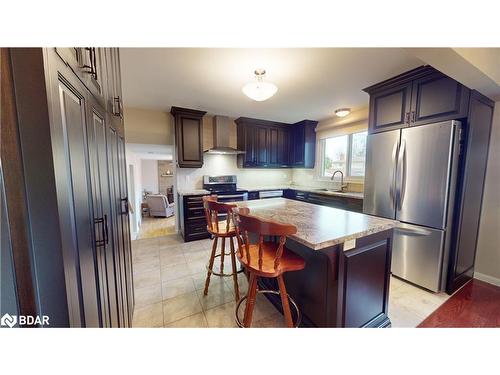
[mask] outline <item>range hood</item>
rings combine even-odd
[[[246,151],[241,151],[236,149],[229,146],[229,141],[230,127],[231,121],[228,117],[222,116],[214,116],[213,121],[213,127],[214,147],[208,150],[203,151],[208,154],[222,154],[229,155],[244,154]]]

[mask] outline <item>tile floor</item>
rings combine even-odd
[[[151,217],[147,216],[142,218],[142,221],[139,233],[137,238],[140,239],[152,238],[175,234],[175,217],[173,216],[167,218],[157,217]]]
[[[211,240],[204,240],[184,243],[178,234],[163,237],[142,239],[132,242],[135,296],[136,302],[133,321],[133,327],[236,327],[234,319],[235,300],[231,278],[212,277],[208,296],[203,296],[203,291],[206,274],[206,264],[210,254]],[[415,327],[449,298],[446,294],[433,294],[420,289],[393,277],[391,281],[389,312],[393,327]],[[283,317],[265,297],[258,295],[252,327],[284,327]],[[239,274],[240,295],[246,293],[247,283],[244,274]],[[230,269],[229,259],[227,259],[226,269]]]

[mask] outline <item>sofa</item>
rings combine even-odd
[[[175,202],[169,202],[166,195],[156,194],[152,194],[147,196],[146,197],[146,201],[148,205],[149,211],[150,216],[165,217],[170,217],[174,215],[175,211]]]

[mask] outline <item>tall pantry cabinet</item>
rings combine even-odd
[[[50,155],[50,163],[38,166],[39,173],[47,174],[38,187],[26,184],[28,202],[31,194],[42,188],[55,197],[56,205],[45,206],[45,215],[54,215],[57,219],[59,239],[55,234],[50,238],[45,234],[34,230],[36,222],[30,223],[31,237],[35,239],[31,253],[31,265],[37,298],[37,313],[51,315],[51,326],[89,327],[131,327],[134,304],[125,153],[125,146],[119,56],[118,48],[82,48],[10,49],[15,86],[20,88],[17,101],[27,103],[26,111],[36,112],[37,122],[23,121],[22,110],[18,123],[22,148],[27,150],[23,156],[25,165],[36,162],[37,154]],[[64,286],[49,283],[46,276],[52,272],[63,274]],[[36,134],[42,132],[50,133],[50,143],[37,144]],[[39,84],[28,90],[27,75]],[[52,249],[42,249],[48,241],[52,244]],[[25,175],[31,172],[25,169]]]

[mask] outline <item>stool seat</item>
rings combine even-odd
[[[250,254],[250,261],[248,261],[248,257],[246,251],[244,255],[237,254],[240,261],[249,271],[259,276],[266,277],[275,277],[289,271],[298,271],[304,269],[305,265],[304,259],[292,252],[284,246],[279,265],[275,269],[275,262],[276,254],[279,244],[272,242],[264,242],[261,244],[262,252],[262,262],[259,267],[259,244],[250,244],[248,250]]]

